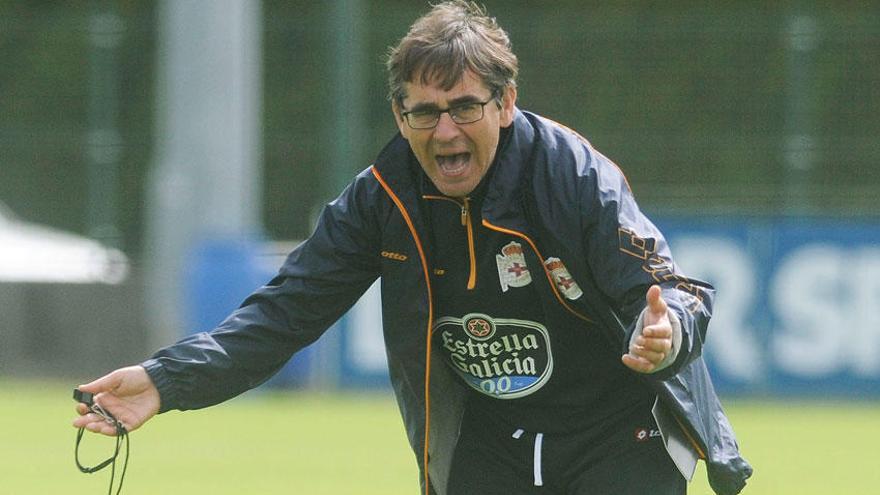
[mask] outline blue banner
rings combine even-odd
[[[867,221],[770,217],[724,217],[705,218],[666,217],[656,221],[671,245],[675,261],[687,275],[711,282],[717,289],[715,312],[709,331],[705,353],[719,392],[745,394],[863,396],[880,394],[880,224]],[[342,384],[360,385],[387,384],[378,292],[375,286],[357,308],[346,317],[341,348]]]
[[[725,216],[721,217],[666,217],[655,221],[669,240],[676,263],[686,275],[711,282],[718,290],[704,354],[721,393],[788,395],[880,396],[880,222],[810,218]],[[381,322],[381,305],[378,281],[342,320],[312,347],[301,353],[273,381],[279,384],[323,383],[349,387],[388,387],[387,368]],[[203,331],[217,324],[252,289],[269,279],[274,273],[259,262],[258,246],[241,242],[215,241],[198,246],[189,265],[190,329]]]
[[[669,240],[676,261],[687,275],[710,281],[717,289],[715,314],[709,328],[706,353],[717,387],[724,392],[853,396],[880,393],[880,226],[875,223],[846,220],[799,218],[724,218],[706,219],[664,219],[657,222]]]

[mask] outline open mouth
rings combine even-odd
[[[453,176],[461,174],[467,169],[471,155],[469,152],[465,152],[447,155],[436,155],[436,161],[441,172],[445,175]]]

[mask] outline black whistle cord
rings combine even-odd
[[[85,429],[81,428],[77,431],[75,450],[75,457],[76,465],[82,473],[91,474],[106,468],[109,464],[111,467],[111,474],[108,495],[113,495],[113,488],[116,471],[116,460],[121,450],[123,439],[125,443],[125,457],[116,494],[120,495],[123,484],[128,462],[130,450],[128,432],[119,422],[115,422],[116,432],[116,443],[114,452],[112,456],[99,464],[92,467],[83,466],[79,459],[79,448]]]

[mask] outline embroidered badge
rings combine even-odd
[[[583,292],[574,280],[565,266],[559,258],[552,257],[547,259],[544,263],[548,270],[555,284],[561,293],[569,300],[575,300],[582,296]]]
[[[511,287],[522,287],[528,285],[532,281],[530,273],[526,265],[522,247],[519,243],[513,241],[501,248],[501,254],[496,254],[496,259],[498,271],[502,292],[506,292]]]

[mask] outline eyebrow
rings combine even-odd
[[[465,95],[448,101],[449,108],[464,104],[480,102],[481,100],[474,95]],[[434,103],[422,102],[424,103],[418,103],[406,111],[410,112],[415,112],[439,110],[440,107]]]

